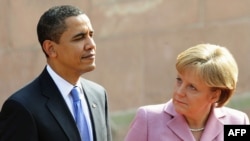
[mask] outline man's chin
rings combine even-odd
[[[95,70],[96,66],[95,64],[90,66],[86,68],[85,68],[83,73],[91,72],[91,71]]]

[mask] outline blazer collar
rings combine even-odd
[[[58,122],[60,126],[61,126],[65,133],[68,137],[68,139],[72,141],[76,141],[80,140],[80,135],[79,135],[77,127],[75,126],[75,122],[59,90],[53,80],[50,76],[46,69],[44,69],[42,73],[39,77],[42,90],[41,88],[41,90],[43,95],[48,98],[47,103],[47,108]]]
[[[219,110],[221,109],[213,108],[210,114],[206,124],[205,129],[203,132],[203,137],[202,135],[201,140],[208,140],[206,139],[212,140],[216,138],[219,134],[221,134],[222,131],[223,133],[224,126],[223,124],[219,119],[225,116],[225,114],[224,113]]]
[[[173,105],[172,100],[170,100],[166,105],[164,109],[165,112],[169,114],[173,117],[167,124],[168,127],[178,136],[183,140],[194,140],[194,138],[192,134],[186,121],[183,116],[176,112]],[[213,108],[209,116],[208,120],[206,124],[205,129],[201,138],[201,141],[204,140],[212,140],[222,132],[223,132],[223,124],[219,119],[225,116],[225,115],[220,109],[214,108]],[[216,127],[216,131],[215,129]]]
[[[93,94],[95,92],[89,88],[92,88],[87,85],[89,84],[85,82],[89,80],[85,80],[84,78],[80,78],[80,80],[83,90],[85,97],[87,101],[87,103],[90,108],[89,109],[91,114],[96,107],[97,109],[98,104],[97,106],[97,101],[95,96],[97,95]]]
[[[99,112],[101,107],[102,108],[103,108],[98,101],[98,97],[95,91],[96,90],[90,89],[94,86],[89,86],[88,80],[84,79],[85,78],[80,78],[80,80],[83,90],[86,100],[87,104],[89,108],[89,112],[91,120],[92,127],[93,139],[93,140],[97,140],[97,134],[98,130],[101,130],[97,127],[99,127],[98,123],[103,120]]]
[[[176,112],[173,106],[172,100],[171,99],[168,103],[167,101],[166,107],[165,105],[164,111],[172,116],[172,119],[167,122],[167,124],[168,128],[174,132],[181,140],[187,140],[191,141],[195,139],[194,138],[190,131],[185,119],[184,118],[184,117]]]

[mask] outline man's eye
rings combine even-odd
[[[82,40],[86,37],[82,35],[81,36],[77,36],[77,37],[73,39],[76,41]]]
[[[89,36],[93,38],[94,34],[95,33],[91,32],[90,31]]]
[[[77,41],[83,39],[81,38],[76,38],[73,40]]]

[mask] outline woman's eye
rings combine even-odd
[[[198,90],[192,85],[191,85],[188,87],[192,90],[196,90],[194,91]]]
[[[181,84],[182,82],[183,81],[179,78],[176,78],[177,84]]]

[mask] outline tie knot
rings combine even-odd
[[[71,91],[71,96],[72,94],[73,101],[79,101],[80,100],[79,95],[80,94],[79,91],[79,87],[75,86]]]

